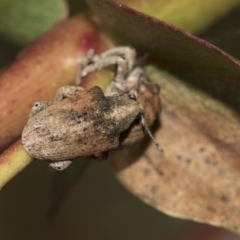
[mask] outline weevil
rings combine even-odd
[[[91,157],[98,159],[103,159],[107,157],[108,152],[119,147],[121,145],[130,145],[143,137],[145,128],[152,138],[149,128],[156,119],[160,111],[159,87],[151,82],[146,75],[144,68],[136,65],[136,51],[128,47],[118,47],[106,51],[100,55],[96,55],[90,50],[85,61],[81,64],[79,76],[77,80],[77,85],[81,83],[82,79],[91,72],[96,71],[108,66],[112,65],[116,66],[115,77],[111,83],[104,92],[97,86],[87,90],[77,86],[66,86],[59,89],[53,102],[36,102],[32,109],[27,123],[22,133],[22,143],[27,152],[34,158],[47,161],[50,166],[58,170],[62,170],[69,166],[74,159],[80,156]],[[127,132],[129,136],[122,138],[120,137]],[[156,143],[160,151],[163,149]]]

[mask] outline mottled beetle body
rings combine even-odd
[[[45,160],[57,161],[74,159],[79,156],[90,156],[98,158],[102,157],[103,153],[116,148],[119,146],[119,137],[120,133],[127,129],[130,125],[139,115],[140,109],[137,102],[126,97],[113,96],[105,97],[102,91],[99,87],[95,87],[87,91],[83,90],[76,91],[73,95],[61,100],[56,100],[55,102],[46,104],[46,108],[42,108],[40,103],[36,103],[30,118],[22,134],[22,141],[25,148],[35,158]],[[40,106],[40,110],[35,110]]]
[[[160,111],[159,87],[151,82],[147,77],[143,68],[138,66],[134,66],[136,54],[135,50],[128,47],[118,47],[107,51],[100,55],[93,55],[90,50],[85,62],[81,65],[81,69],[77,84],[81,83],[81,79],[89,73],[103,68],[110,65],[116,65],[117,68],[115,77],[104,93],[99,87],[94,87],[88,90],[75,86],[66,86],[59,89],[54,102],[36,102],[30,114],[29,119],[22,133],[22,142],[24,147],[32,157],[49,162],[50,166],[58,170],[63,170],[76,158],[81,156],[92,157],[99,159],[105,158],[110,150],[116,149],[121,145],[130,145],[141,139],[144,135],[144,127],[148,132],[150,137],[154,140],[148,128],[157,118]],[[163,149],[156,143],[160,151]]]

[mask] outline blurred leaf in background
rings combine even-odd
[[[198,35],[201,38],[222,49],[238,59],[240,59],[240,49],[239,45],[240,41],[240,8],[238,7],[230,14],[221,19],[215,24],[202,33]]]
[[[0,53],[1,51],[0,60],[0,67],[5,66],[10,63],[14,59],[16,55],[20,50],[23,45],[25,45],[39,36],[52,27],[58,22],[66,18],[68,14],[68,8],[67,4],[65,0],[42,0],[41,3],[37,0],[0,0]]]
[[[206,0],[170,0],[172,1],[164,0],[120,0],[119,2],[123,3],[136,10],[144,13],[167,22],[188,32],[192,33],[196,33],[201,32],[207,28],[215,22],[220,18],[228,14],[235,8],[240,5],[240,0],[216,0],[212,1]]]
[[[5,24],[0,24],[0,34],[11,41],[17,44],[24,45],[28,43],[48,30],[55,24],[61,20],[67,17],[68,13],[67,3],[63,0],[42,0],[40,5],[38,0],[0,0],[0,22]]]
[[[69,9],[69,15],[72,16],[80,13],[84,11],[88,10],[88,6],[84,0],[68,0],[67,3],[68,1]]]

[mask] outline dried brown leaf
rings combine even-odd
[[[124,149],[111,154],[111,163],[119,179],[128,189],[145,202],[159,210],[176,217],[185,218],[227,228],[240,234],[240,186],[239,182],[240,178],[240,151],[238,147],[240,143],[240,125],[238,115],[211,97],[202,92],[180,84],[177,80],[165,73],[155,72],[149,73],[153,79],[157,76],[157,80],[161,87],[161,96],[163,108],[161,115],[161,127],[156,130],[156,138],[164,148],[164,154],[159,153],[153,143],[148,146],[146,142],[137,145],[130,149]]]

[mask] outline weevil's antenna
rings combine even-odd
[[[141,114],[141,122],[146,131],[156,146],[157,148],[160,152],[164,152],[163,148],[162,147],[156,140],[152,134],[150,130],[147,126],[145,122],[144,116]]]
[[[147,127],[144,116],[142,115],[144,114],[139,115],[141,116],[141,121],[142,125],[145,129],[148,134],[156,146],[157,148],[160,152],[164,152],[163,148],[162,147],[156,140],[152,134],[149,128]],[[135,98],[138,99],[138,92],[136,91],[134,91]]]
[[[146,53],[145,54],[141,56],[138,58],[137,59],[134,65],[134,67],[138,66],[142,66],[144,63],[145,61],[146,63],[147,58],[148,60],[149,55],[150,54]]]

